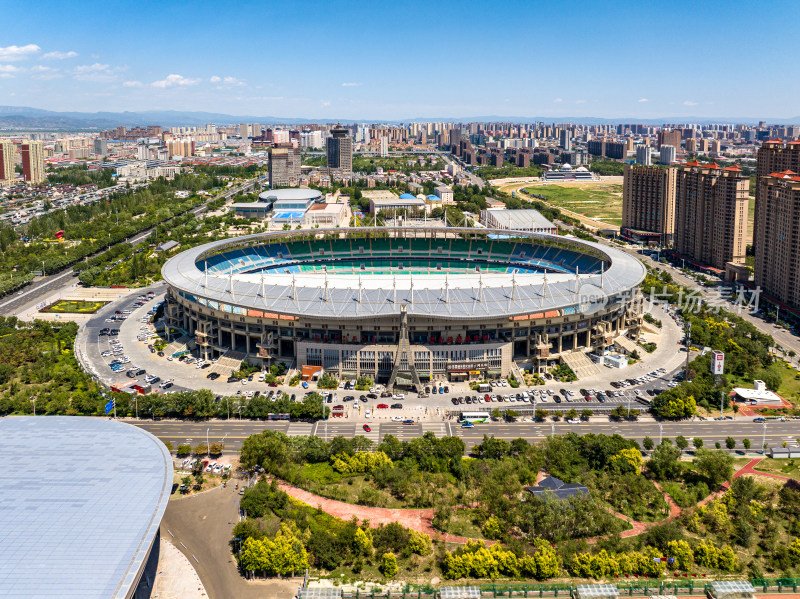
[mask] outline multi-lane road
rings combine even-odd
[[[201,442],[224,441],[226,450],[238,453],[245,439],[266,429],[281,431],[291,436],[312,435],[329,440],[337,436],[351,438],[359,434],[379,443],[388,433],[402,440],[410,440],[431,431],[438,436],[453,435],[463,438],[468,450],[480,442],[485,434],[508,440],[522,438],[532,442],[540,441],[554,433],[558,435],[574,432],[580,434],[617,434],[640,442],[648,436],[657,443],[662,437],[673,439],[681,434],[691,441],[695,436],[703,439],[705,447],[713,448],[718,441],[725,448],[725,440],[730,436],[736,440],[738,450],[743,448],[742,439],[750,439],[753,450],[760,449],[765,439],[769,446],[780,446],[784,441],[794,445],[800,435],[800,421],[769,421],[766,425],[748,420],[657,422],[652,421],[630,422],[589,422],[578,424],[555,422],[482,423],[470,428],[463,428],[454,420],[422,422],[409,425],[392,422],[369,422],[370,432],[364,431],[362,423],[329,421],[312,423],[298,422],[258,422],[233,419],[229,421],[190,422],[168,420],[162,421],[128,420],[133,424],[147,430],[162,440],[171,442],[175,446],[182,443],[197,444]]]
[[[0,314],[7,315],[17,314],[24,308],[35,304],[55,294],[60,290],[73,286],[73,268],[68,268],[58,273],[44,277],[28,286],[22,290],[0,302]],[[229,199],[234,195],[248,190],[258,183],[259,179],[251,179],[239,186],[232,188],[194,208],[192,212],[197,216],[207,210],[208,202],[220,198]],[[137,245],[149,237],[153,229],[147,229],[126,240],[133,245]]]

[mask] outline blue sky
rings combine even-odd
[[[413,117],[527,116],[590,116],[614,118],[650,118],[675,116],[781,118],[800,115],[796,27],[800,19],[800,3],[790,1],[752,2],[621,1],[615,2],[470,1],[428,0],[342,2],[338,1],[178,2],[69,1],[28,3],[2,0],[3,31],[0,35],[0,105],[29,106],[61,111],[194,110],[261,116],[400,120]]]

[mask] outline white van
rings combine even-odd
[[[365,418],[371,418],[371,410],[369,409],[367,409],[365,413]]]

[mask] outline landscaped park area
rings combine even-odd
[[[322,440],[315,437],[290,438],[278,432],[266,431],[245,440],[240,463],[262,473],[262,480],[244,494],[240,504],[248,516],[233,528],[241,570],[267,576],[286,575],[309,568],[313,578],[330,578],[341,584],[369,581],[386,584],[395,579],[426,586],[450,579],[466,585],[528,580],[567,583],[641,579],[653,587],[688,578],[697,580],[778,578],[789,580],[797,575],[800,562],[800,489],[790,478],[795,472],[793,464],[772,465],[759,457],[736,457],[728,451],[703,448],[702,440],[666,439],[642,453],[636,442],[617,436],[563,434],[534,444],[522,439],[507,441],[488,436],[465,458],[463,441],[457,437],[436,438],[432,433],[403,442],[387,434],[379,445],[365,438]]]
[[[74,300],[68,300],[64,299],[51,304],[41,309],[40,312],[47,313],[93,314],[110,302],[107,301],[96,301]]]

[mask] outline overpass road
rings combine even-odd
[[[748,438],[751,442],[753,450],[760,449],[764,438],[770,447],[784,443],[796,444],[800,434],[800,421],[769,421],[766,425],[748,420],[657,422],[653,421],[623,422],[596,421],[577,424],[558,422],[480,423],[471,428],[463,428],[453,420],[421,422],[410,425],[386,422],[370,424],[371,432],[364,431],[362,423],[329,421],[312,423],[296,422],[260,422],[234,419],[227,421],[191,422],[168,420],[158,421],[126,420],[152,433],[163,441],[171,441],[175,447],[180,443],[196,444],[207,440],[211,442],[224,440],[226,450],[238,452],[247,437],[267,429],[280,431],[292,436],[313,434],[320,438],[329,440],[336,436],[352,437],[361,435],[378,442],[389,433],[404,441],[422,436],[426,432],[432,432],[438,436],[455,435],[463,439],[468,449],[481,442],[483,435],[492,435],[507,440],[523,438],[531,442],[540,441],[552,434],[578,433],[615,434],[641,442],[647,435],[657,443],[661,437],[673,439],[681,434],[690,441],[696,437],[703,439],[705,447],[713,448],[718,441],[724,448],[726,438],[730,436],[736,440],[738,449],[742,449],[742,439]]]

